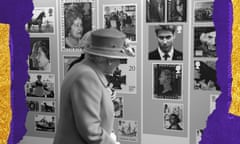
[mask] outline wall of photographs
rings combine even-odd
[[[55,134],[56,123],[58,119],[60,99],[59,94],[61,83],[62,82],[71,62],[76,59],[82,57],[83,50],[80,44],[81,36],[89,31],[98,28],[106,28],[113,27],[125,33],[129,43],[136,53],[136,57],[129,59],[126,63],[122,63],[115,71],[113,75],[106,75],[110,86],[116,90],[117,94],[117,98],[113,101],[115,110],[115,116],[114,129],[119,141],[123,144],[130,144],[134,143],[139,144],[164,142],[169,143],[190,144],[199,143],[208,115],[215,109],[215,102],[220,92],[216,82],[216,47],[215,40],[216,34],[212,20],[213,6],[213,0],[196,0],[192,1],[182,0],[130,0],[126,1],[118,0],[62,0],[58,1],[54,0],[33,0],[34,8],[32,20],[25,26],[30,35],[31,45],[31,51],[28,58],[29,70],[29,79],[25,85],[26,97],[26,102],[29,108],[29,112],[26,121],[27,132],[25,136],[47,138],[53,138]],[[79,40],[73,39],[70,33],[70,27],[75,27],[79,32],[74,34]],[[75,20],[75,17],[82,17],[82,22],[80,19]],[[71,23],[74,19],[76,23],[72,26]],[[84,27],[79,28],[81,21]]]

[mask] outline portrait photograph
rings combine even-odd
[[[42,101],[41,104],[41,112],[45,112],[54,113],[55,112],[56,102],[57,101]]]
[[[29,75],[29,79],[27,81],[25,85],[25,92],[27,97],[31,97],[48,98],[54,98],[55,96],[55,75],[53,74],[34,74],[30,73]]]
[[[137,41],[136,34],[136,13],[136,5],[134,4],[119,4],[115,5],[103,5],[103,12],[104,16],[103,17],[104,21],[103,22],[104,28],[113,28],[117,29],[122,32],[126,34],[127,39],[132,42],[136,42]]]
[[[38,114],[34,116],[35,127],[35,131],[38,132],[55,132],[56,122],[56,117],[52,115],[42,115]]]
[[[213,17],[212,19],[213,13],[214,2],[213,4],[214,1],[196,1],[194,4],[194,18],[195,22],[213,22]]]
[[[218,94],[211,94],[210,97],[210,105],[209,114],[210,114],[215,110],[216,106],[216,101],[219,96]]]
[[[171,61],[182,61],[183,59],[183,26],[181,25],[174,25],[170,24],[172,25],[149,25],[148,30],[148,38],[149,36],[148,43],[148,59],[151,60]]]
[[[106,77],[108,81],[108,86],[113,89],[118,93],[135,94],[136,92],[136,83],[137,85],[136,78],[136,73],[137,75],[136,68],[136,55],[135,57],[131,57],[126,60],[121,60],[120,65],[114,70],[113,74],[106,75]],[[130,44],[130,47],[134,49],[135,53],[136,51],[136,46],[131,46]]]
[[[202,138],[203,133],[203,129],[196,129],[196,144],[200,144],[200,142]]]
[[[75,56],[71,55],[72,56],[68,55],[70,56],[64,55],[63,58],[63,62],[64,74],[63,72],[64,76],[65,76],[70,67],[70,64],[75,60],[81,58],[79,57],[83,57],[83,55],[81,54],[77,55],[73,55]]]
[[[28,68],[30,71],[45,72],[50,72],[51,70],[51,62],[50,45],[50,41],[48,37],[33,37],[35,38],[30,38],[30,44],[31,50],[29,54],[28,61]]]
[[[206,61],[201,60],[202,61],[198,60],[194,61],[194,89],[197,90],[205,90],[216,91],[220,91],[220,88],[217,83],[216,68],[216,60],[204,60]]]
[[[55,30],[55,11],[53,7],[35,7],[32,13],[33,13],[33,15],[31,19],[25,26],[26,31],[30,33],[39,33],[50,34],[54,34]]]
[[[194,56],[197,57],[217,57],[216,50],[216,31],[214,27],[212,26],[210,27],[195,27],[194,30]]]
[[[63,16],[61,19],[61,26],[62,30],[61,31],[62,46],[62,51],[80,51],[84,48],[84,43],[82,39],[85,33],[92,30],[93,24],[93,0],[64,0],[62,3],[62,11]]]
[[[183,104],[173,103],[163,103],[163,120],[164,118],[163,123],[164,121],[163,126],[164,130],[166,130],[173,131],[171,130],[178,131],[183,131],[184,129],[183,112]]]
[[[186,22],[187,6],[187,1],[185,0],[168,0],[167,3],[167,21],[170,22]]]
[[[146,22],[164,22],[165,20],[165,0],[146,0]]]
[[[153,74],[152,80],[153,84],[153,99],[169,99],[178,100],[182,99],[182,64],[158,64],[154,63],[152,66]]]
[[[117,136],[119,139],[120,140],[124,141],[137,142],[138,136],[138,126],[137,121],[129,120],[118,120],[118,129]]]
[[[35,112],[39,112],[39,102],[35,100],[26,100],[29,112],[30,111]]]
[[[123,111],[124,108],[122,107],[124,107],[123,102],[123,97],[116,97],[116,98],[112,100],[114,105],[114,117],[117,118],[123,118],[124,109]]]

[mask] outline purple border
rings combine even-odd
[[[218,100],[216,109],[208,119],[207,126],[204,131],[201,144],[235,144],[239,143],[240,125],[240,118],[232,115],[228,114],[229,105],[231,100],[231,82],[232,78],[231,73],[231,58],[230,60],[232,44],[231,42],[232,18],[232,7],[231,0],[215,0],[214,5],[214,20],[217,33],[217,52],[219,59],[217,62],[217,72],[218,82],[221,88],[222,93]],[[20,141],[26,132],[25,125],[27,110],[23,86],[28,77],[26,60],[30,49],[29,40],[29,36],[24,29],[24,25],[32,16],[33,5],[31,0],[2,0],[0,3],[0,22],[10,24],[10,39],[11,61],[11,69],[12,71],[11,76],[12,80],[11,97],[11,102],[13,114],[11,125],[11,132],[8,141],[9,144],[15,144]]]

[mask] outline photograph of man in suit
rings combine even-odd
[[[159,25],[155,27],[155,33],[158,41],[158,45],[157,48],[152,51],[149,52],[149,60],[163,60],[167,61],[176,60],[183,60],[183,57],[182,52],[181,52],[174,47],[173,44],[176,37],[176,31],[177,27],[174,25]]]

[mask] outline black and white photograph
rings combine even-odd
[[[41,112],[45,112],[54,113],[55,112],[56,102],[54,101],[42,101],[41,104]]]
[[[194,14],[195,22],[213,22],[213,9],[214,5],[213,1],[196,1],[194,7]]]
[[[40,132],[55,132],[56,122],[56,117],[52,115],[43,115],[37,114],[37,116],[36,114],[34,118],[35,126],[35,131]]]
[[[122,141],[126,141],[137,142],[138,136],[138,126],[137,121],[129,120],[118,120],[118,130],[117,135],[118,139]]]
[[[202,138],[201,138],[203,133],[203,129],[197,129],[196,132],[196,144],[200,144],[200,142]]]
[[[25,85],[25,92],[27,97],[31,97],[48,98],[54,98],[55,96],[55,75],[53,74],[29,74],[29,78]]]
[[[83,37],[85,33],[92,30],[93,26],[93,12],[94,0],[62,0],[62,6],[61,8],[63,16],[61,20],[61,25],[62,31],[61,29],[62,46],[61,46],[63,51],[78,51],[83,49],[85,43],[84,42]]]
[[[169,130],[182,131],[184,130],[183,111],[183,104],[173,103],[163,103],[163,124],[164,130]]]
[[[197,57],[215,57],[217,56],[216,51],[216,31],[214,27],[212,26],[210,27],[195,27],[194,30],[194,56]]]
[[[106,77],[108,81],[108,86],[113,89],[118,93],[135,94],[136,92],[136,83],[137,85],[136,78],[136,56],[134,57],[129,58],[126,60],[121,60],[120,65],[114,70],[113,74],[109,75],[106,75]],[[136,46],[129,46],[134,49],[135,53],[136,51]]]
[[[183,59],[183,26],[181,25],[149,25],[149,37],[148,42],[149,46],[148,51],[149,49],[148,58],[149,60],[153,60],[170,61],[182,61]]]
[[[126,34],[127,39],[131,42],[135,42],[137,41],[136,34],[136,12],[136,5],[134,4],[119,4],[117,5],[103,5],[103,6],[104,21],[103,22],[104,28],[115,28],[122,32]]]
[[[165,0],[146,0],[146,22],[164,22],[165,20]]]
[[[123,97],[116,97],[116,98],[112,100],[114,105],[114,117],[117,118],[123,118],[124,109],[123,111],[124,107],[123,102]]]
[[[32,33],[39,33],[50,34],[54,34],[55,28],[55,11],[53,7],[35,7],[33,11],[33,15],[31,19],[25,26],[27,32]]]
[[[182,64],[158,64],[154,63],[152,66],[153,74],[152,80],[153,84],[153,99],[169,99],[178,100],[182,99],[182,68]]]
[[[65,56],[67,55],[63,56],[63,63],[64,67],[63,65],[64,70],[64,74],[63,72],[64,76],[65,76],[67,72],[73,65],[73,63],[72,62],[78,59],[80,60],[84,58],[84,55],[82,54],[78,54],[80,55],[76,55],[72,56],[74,55],[69,56]]]
[[[210,105],[209,114],[210,114],[215,110],[216,106],[216,101],[219,95],[217,94],[211,94],[210,97]]]
[[[167,3],[167,21],[170,22],[186,22],[187,6],[187,0],[168,0]]]
[[[35,112],[39,112],[39,102],[35,100],[26,100],[29,112],[30,111]]]
[[[51,64],[50,47],[50,42],[48,37],[37,37],[33,38],[30,38],[30,45],[31,49],[28,60],[28,64],[29,68],[27,68],[31,71],[46,72],[50,72],[51,70]]]
[[[194,89],[197,90],[202,90],[219,91],[220,89],[220,88],[217,83],[216,66],[216,60],[207,60],[203,61],[197,60],[195,61],[194,62]]]

